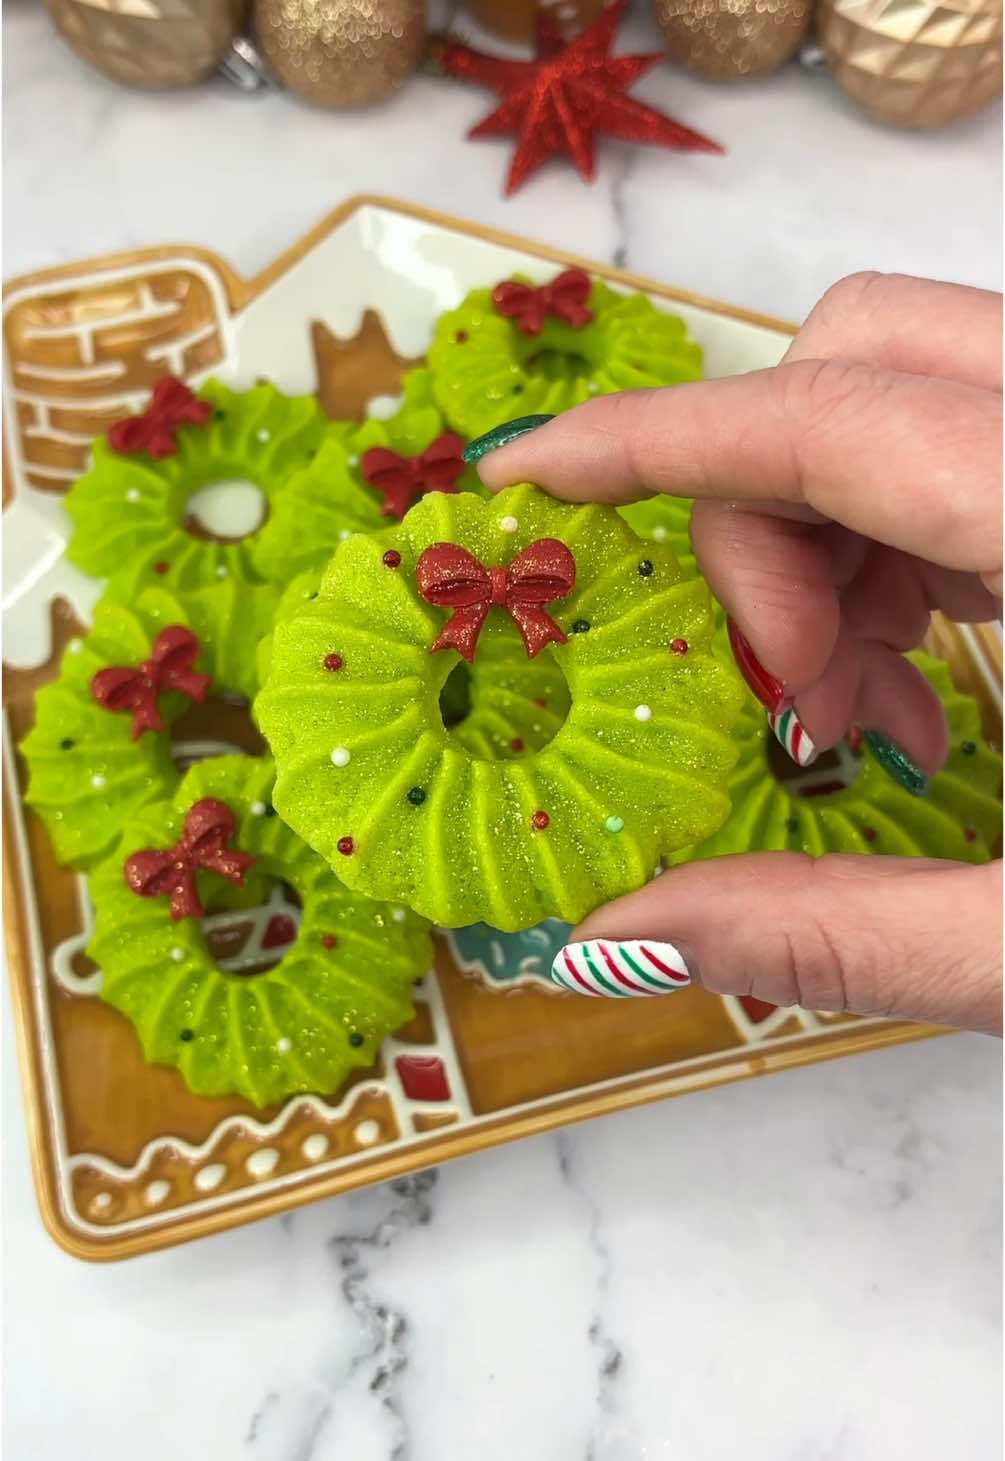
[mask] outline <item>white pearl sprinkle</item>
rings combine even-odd
[[[104,1191],[96,1194],[92,1203],[92,1207],[99,1210],[108,1208],[112,1201],[112,1195]]]
[[[70,641],[67,647],[68,652],[76,654],[82,652],[83,647],[83,643],[81,639],[77,638]]]
[[[380,1138],[381,1130],[379,1123],[372,1118],[360,1122],[354,1129],[354,1135],[358,1143],[362,1146],[368,1146],[373,1144]]]
[[[250,813],[254,816],[259,817],[264,816],[266,811],[266,804],[261,801],[254,801],[249,808]]]
[[[354,468],[358,466],[360,460],[358,455],[352,454],[347,457],[347,461],[349,466]]]
[[[634,711],[634,715],[637,720],[641,722],[648,722],[652,717],[652,710],[648,705],[642,704],[636,707]]]
[[[338,535],[340,541],[344,541],[353,536],[352,531],[348,529],[341,529]]]
[[[662,541],[666,539],[667,535],[667,529],[661,525],[657,525],[652,530],[652,536],[655,541]]]
[[[276,1050],[281,1054],[287,1054],[292,1048],[292,1041],[287,1037],[283,1036],[276,1042]]]
[[[507,533],[517,532],[519,525],[518,519],[512,516],[507,515],[502,518],[499,523],[500,529]]]
[[[595,381],[592,380],[588,382],[587,388],[590,394],[594,394],[598,393],[600,389],[599,384]]]
[[[331,753],[331,760],[334,765],[338,767],[343,767],[347,765],[351,758],[349,750],[344,747],[336,747]]]
[[[328,1139],[323,1133],[313,1133],[304,1139],[301,1148],[305,1157],[311,1161],[318,1161],[323,1157],[328,1149]]]
[[[183,948],[176,946],[171,949],[170,955],[173,961],[180,962],[184,960],[185,956],[185,952]]]
[[[271,432],[265,428],[260,428],[255,434],[258,441],[263,443],[268,442],[271,438]]]
[[[220,564],[216,569],[216,576],[221,579],[227,577],[228,571],[226,565]]]
[[[100,774],[95,774],[90,779],[91,786],[96,789],[103,789],[106,785],[106,778]]]
[[[396,907],[391,909],[391,916],[392,920],[398,923],[404,922],[406,918],[406,910],[400,907]]]
[[[125,494],[127,502],[135,503],[141,500],[141,494],[139,490],[135,488],[131,488]]]

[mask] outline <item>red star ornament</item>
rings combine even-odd
[[[564,46],[547,17],[539,19],[536,60],[522,61],[490,56],[458,43],[447,43],[438,57],[447,73],[488,86],[499,93],[501,104],[468,132],[471,138],[516,134],[517,140],[504,191],[509,196],[554,153],[568,152],[583,179],[593,179],[595,137],[600,134],[687,151],[725,152],[717,143],[624,94],[630,85],[667,56],[662,52],[613,57],[609,52],[627,0],[615,0],[591,25],[570,43]]]

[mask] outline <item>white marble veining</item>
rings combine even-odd
[[[1000,1047],[975,1036],[938,1040],[707,1092],[511,1146],[185,1247],[112,1267],[86,1266],[60,1253],[43,1231],[34,1207],[8,1006],[4,1019],[5,1441],[10,1457],[48,1461],[430,1461],[715,1461],[740,1455],[747,1461],[987,1461],[1000,1455]],[[367,189],[423,202],[786,318],[800,317],[831,280],[856,267],[897,268],[999,287],[999,111],[927,138],[878,128],[852,111],[824,78],[792,68],[763,83],[716,89],[666,69],[642,82],[638,92],[727,144],[726,160],[604,146],[592,189],[556,164],[506,202],[499,191],[509,145],[461,140],[488,100],[465,87],[419,78],[386,106],[355,115],[322,114],[279,94],[245,98],[220,83],[166,97],[133,94],[85,70],[58,40],[38,5],[11,0],[5,10],[5,277],[90,254],[173,240],[206,244],[252,274],[344,196]],[[648,47],[653,34],[640,16],[625,43]]]

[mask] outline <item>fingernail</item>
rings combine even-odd
[[[739,670],[750,689],[769,712],[779,713],[791,707],[793,700],[786,692],[784,683],[767,672],[756,658],[750,645],[732,619],[727,618],[727,627],[730,644]]]
[[[802,724],[793,707],[779,712],[768,712],[768,722],[776,738],[795,764],[804,768],[816,761],[818,753],[815,746]]]
[[[468,443],[462,452],[462,459],[469,464],[477,463],[488,453],[532,431],[554,419],[554,415],[544,414],[523,416],[499,425]]]
[[[867,728],[864,732],[865,743],[877,761],[892,779],[915,796],[923,796],[928,789],[929,777],[911,759],[899,745],[876,730]]]
[[[692,974],[681,950],[671,943],[630,940],[616,941],[598,939],[567,945],[559,951],[552,964],[551,977],[554,983],[571,992],[601,997],[627,997],[666,994],[692,984]]]
[[[845,738],[847,745],[852,752],[858,752],[861,748],[864,733],[862,727],[857,724],[852,724],[848,729]]]

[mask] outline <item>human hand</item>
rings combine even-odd
[[[779,367],[731,378],[595,399],[536,429],[499,428],[471,447],[483,479],[492,489],[531,479],[559,498],[624,503],[662,492],[696,498],[691,534],[702,571],[729,615],[737,661],[783,743],[798,751],[801,763],[860,724],[878,760],[917,795],[947,753],[945,724],[939,698],[902,653],[920,643],[935,607],[961,621],[996,618],[1002,589],[1001,470],[1002,411],[1001,296],[897,276],[856,275],[837,284],[813,310]],[[770,1002],[948,1022],[986,1030],[1000,1029],[1001,931],[999,870],[923,860],[766,853],[686,865],[588,917],[576,939],[659,940],[678,951],[692,976],[717,992],[752,993]]]

